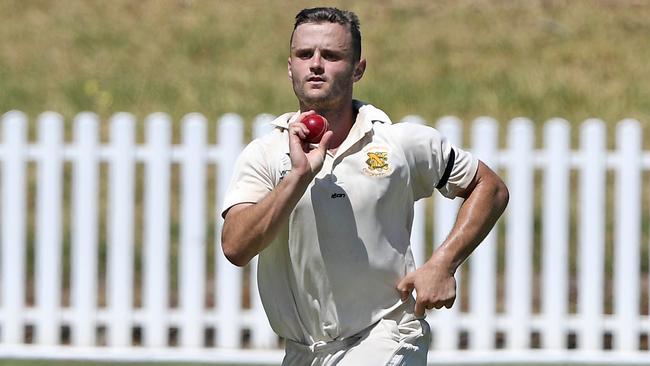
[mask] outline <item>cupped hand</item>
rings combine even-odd
[[[317,114],[312,110],[300,114],[296,121],[289,124],[289,139],[290,157],[292,165],[292,171],[301,176],[305,176],[312,178],[321,170],[329,144],[329,142],[333,134],[333,131],[326,131],[316,148],[313,147],[305,140],[309,132],[308,128],[299,121],[310,115]]]

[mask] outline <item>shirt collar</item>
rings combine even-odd
[[[346,138],[336,152],[334,157],[338,157],[356,143],[362,139],[365,135],[371,131],[375,123],[392,124],[390,118],[381,110],[370,104],[357,100],[353,100],[353,106],[357,112],[356,120]],[[270,123],[282,130],[288,129],[288,125],[296,121],[301,112],[297,111],[283,114]],[[289,153],[288,142],[285,146],[285,153]]]
[[[352,130],[361,130],[364,134],[372,128],[372,124],[376,122],[391,124],[392,123],[389,117],[384,112],[370,104],[357,100],[353,100],[353,107],[358,111],[356,119],[354,124]],[[283,114],[271,122],[272,125],[284,129],[288,129],[288,124],[294,122],[301,113],[299,109],[297,112],[291,112]],[[354,127],[358,125],[359,129]]]

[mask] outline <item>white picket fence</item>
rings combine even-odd
[[[238,115],[227,114],[218,120],[216,145],[208,144],[208,121],[199,114],[189,114],[182,120],[182,144],[172,144],[172,121],[163,113],[152,114],[145,120],[145,143],[136,143],[136,119],[123,112],[110,119],[110,140],[100,143],[100,120],[92,113],[82,113],[74,119],[73,141],[65,142],[63,117],[50,111],[38,117],[37,141],[28,141],[28,118],[14,110],[3,115],[0,142],[0,240],[0,358],[34,358],[108,360],[150,360],[279,364],[282,356],[278,338],[270,329],[257,294],[255,279],[255,265],[243,270],[228,263],[219,250],[219,209],[235,158],[243,147],[244,123]],[[648,300],[647,239],[642,244],[642,219],[648,215],[643,203],[644,172],[650,170],[650,152],[642,150],[640,123],[626,119],[616,126],[616,149],[607,150],[607,127],[601,120],[587,120],[580,126],[579,149],[571,149],[571,125],[558,118],[543,124],[542,149],[536,148],[534,123],[521,117],[508,123],[505,149],[499,148],[499,124],[491,118],[480,118],[471,123],[471,143],[466,147],[505,177],[512,198],[501,224],[490,234],[458,275],[461,292],[453,309],[428,313],[433,332],[430,364],[549,363],[590,362],[596,364],[650,364]],[[412,241],[417,263],[423,263],[426,248],[445,239],[460,202],[437,197],[417,202]],[[178,270],[173,273],[171,244],[172,167],[180,168]],[[435,125],[453,142],[462,146],[462,122],[447,116]],[[135,248],[142,250],[141,303],[135,307]],[[100,263],[100,208],[106,202],[106,263]],[[65,222],[70,229],[69,285],[63,284]],[[28,223],[31,218],[35,227],[33,274],[28,273]],[[207,281],[206,254],[210,246],[216,246],[213,281]],[[254,136],[268,131],[271,115],[260,115],[254,123]],[[170,282],[176,272],[178,305],[170,306]],[[135,220],[137,190],[143,192],[142,221]],[[211,203],[206,194],[210,177],[216,184],[216,199]],[[144,169],[142,187],[138,187],[137,166]],[[540,248],[541,266],[535,267],[535,247]],[[71,185],[69,202],[64,202],[65,185]],[[213,226],[215,233],[208,243],[206,229]],[[421,118],[410,116],[404,120],[423,124]],[[63,179],[66,165],[72,173],[69,179]],[[102,168],[109,181],[101,184]],[[142,238],[134,235],[141,223]],[[244,306],[243,297],[250,297],[250,306]],[[500,255],[505,269],[499,272]],[[215,207],[207,216],[205,207]]]

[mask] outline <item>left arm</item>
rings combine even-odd
[[[480,162],[474,178],[467,188],[458,195],[466,199],[461,206],[455,223],[448,237],[434,252],[430,259],[422,266],[415,271],[406,275],[397,286],[402,300],[406,300],[413,289],[417,291],[415,311],[415,316],[423,316],[426,309],[445,307],[449,308],[453,305],[456,295],[456,283],[454,275],[458,267],[473,251],[488,234],[506,207],[509,197],[508,189],[500,178],[488,167],[484,163]]]

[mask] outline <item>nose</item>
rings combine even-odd
[[[319,51],[316,51],[311,58],[310,69],[313,73],[322,73],[323,71],[323,65],[322,58]]]

